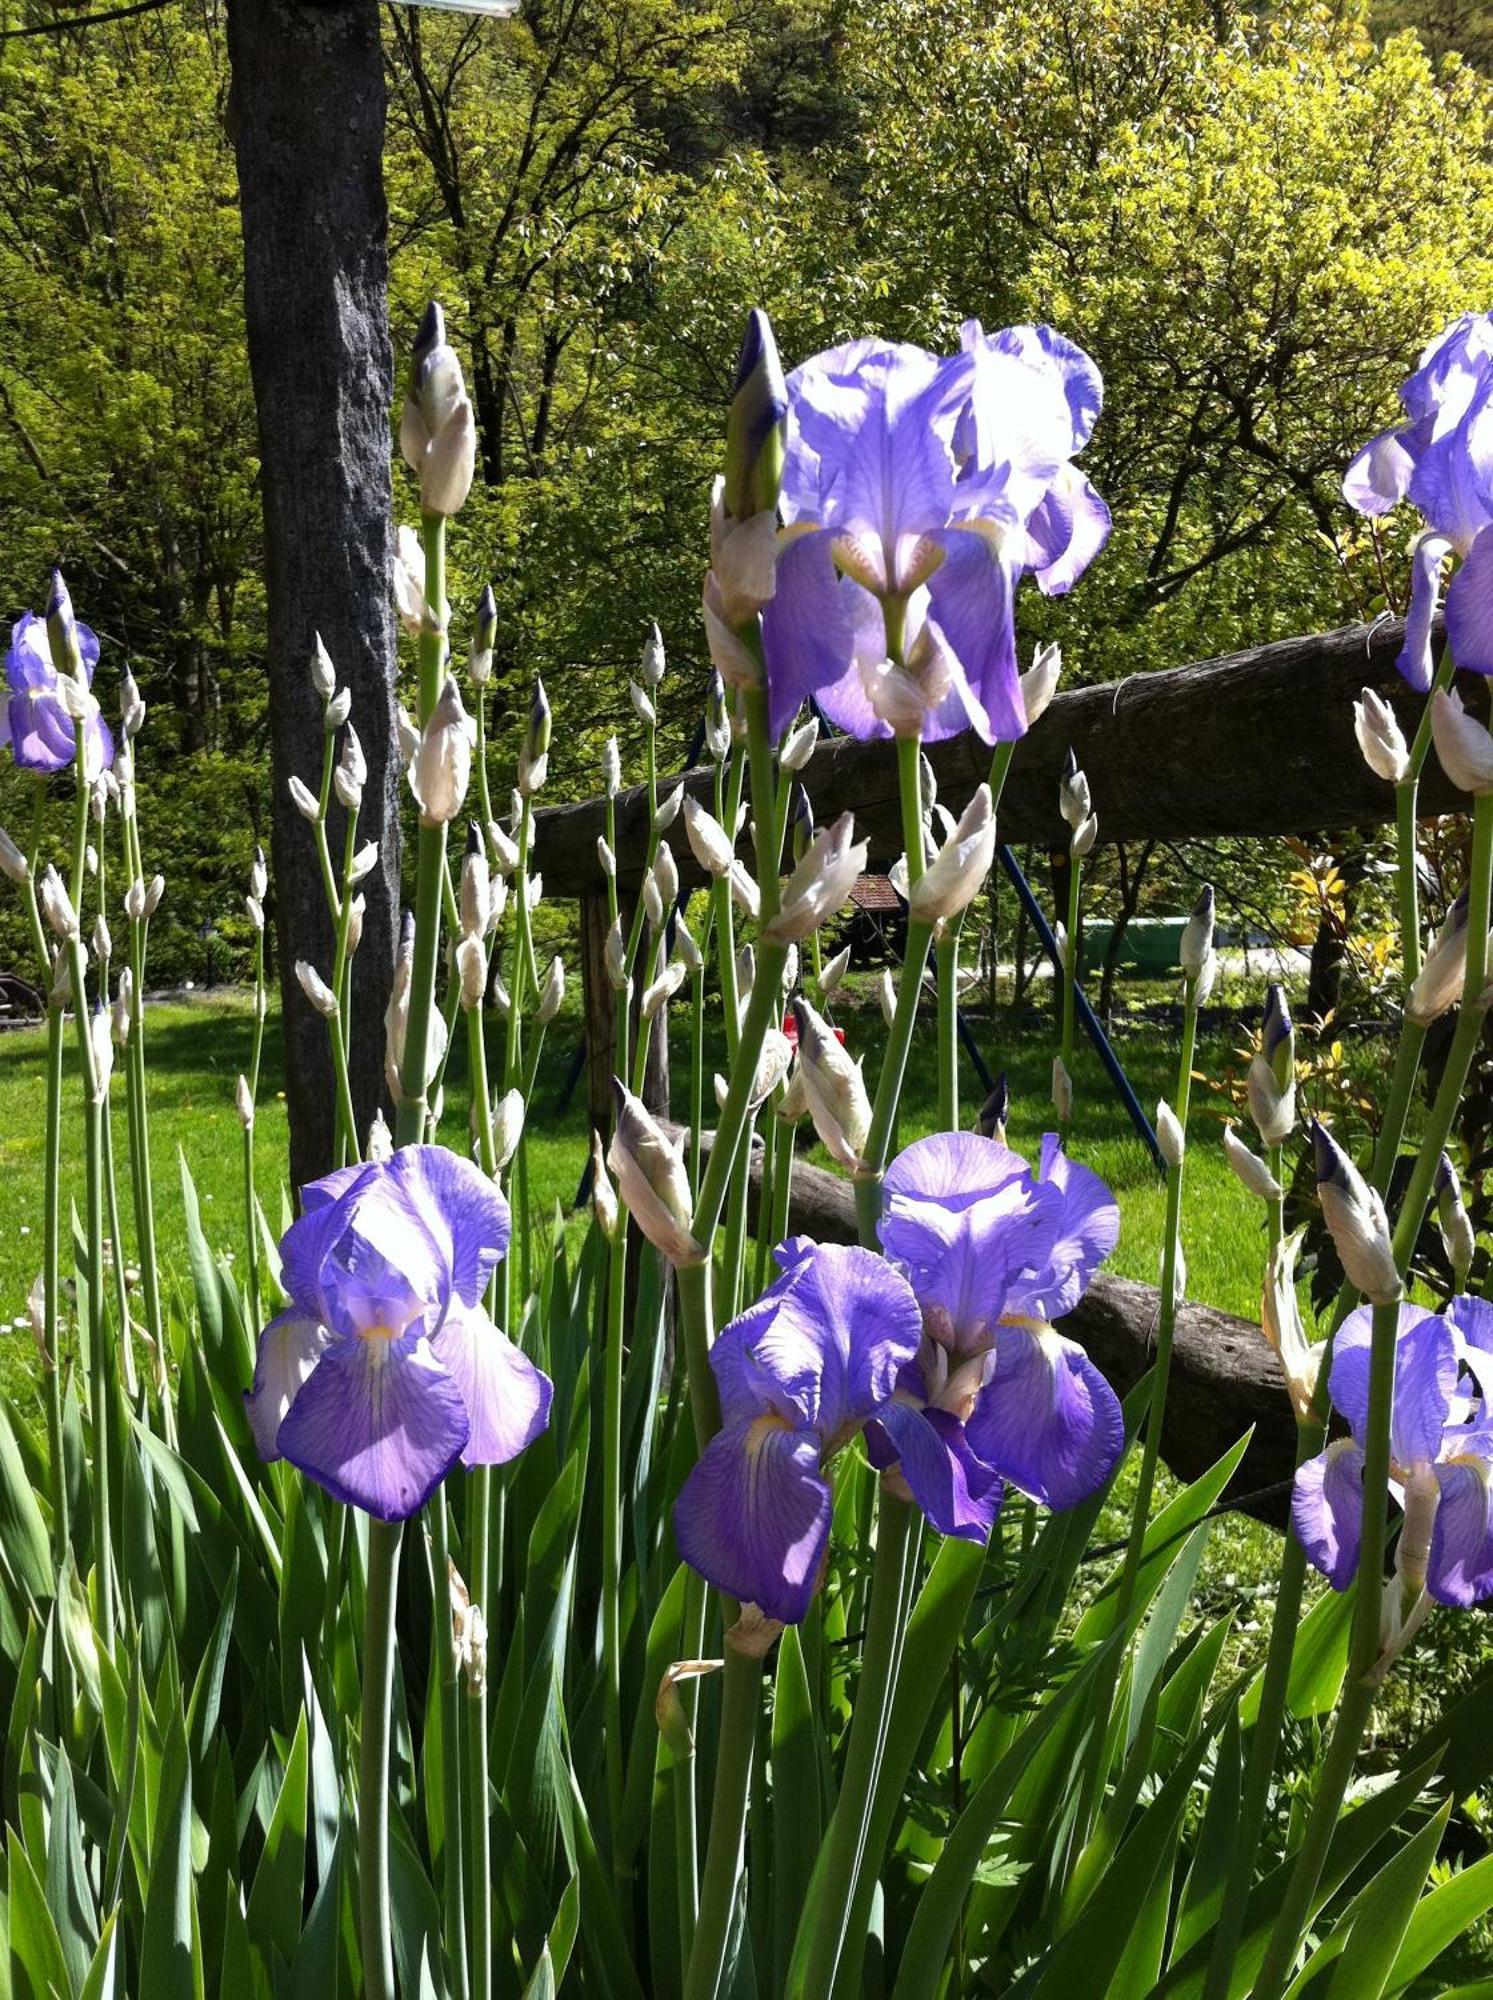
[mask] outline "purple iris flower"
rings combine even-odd
[[[281,1241],[282,1282],[291,1304],[261,1335],[253,1387],[245,1401],[261,1456],[287,1458],[339,1499],[386,1520],[403,1520],[417,1511],[458,1460],[467,1465],[502,1464],[522,1451],[547,1426],[553,1385],[493,1323],[480,1302],[489,1277],[509,1245],[510,1217],[506,1200],[476,1166],[437,1146],[409,1146],[382,1163],[340,1169],[303,1189],[303,1214]]]
[[[1493,1525],[1488,1492],[1493,1478],[1493,1426],[1483,1388],[1493,1380],[1493,1305],[1461,1296],[1440,1316],[1406,1304],[1399,1309],[1391,1432],[1391,1490],[1407,1512],[1400,1557],[1411,1540],[1421,1545],[1426,1592],[1440,1603],[1467,1606],[1493,1594]],[[1362,1533],[1364,1448],[1368,1413],[1371,1311],[1361,1307],[1345,1321],[1335,1340],[1329,1387],[1332,1403],[1348,1422],[1351,1435],[1335,1440],[1297,1471],[1292,1504],[1293,1527],[1310,1560],[1336,1589],[1346,1589],[1356,1574]]]
[[[1110,1476],[1123,1448],[1123,1416],[1113,1391],[1083,1349],[1049,1324],[1072,1309],[1118,1238],[1118,1208],[1103,1181],[1065,1156],[1055,1135],[1044,1138],[1039,1179],[1019,1154],[980,1133],[937,1134],[906,1147],[887,1171],[881,1237],[887,1255],[905,1271],[921,1310],[923,1334],[917,1355],[899,1374],[896,1394],[867,1431],[868,1450],[878,1465],[897,1463],[911,1493],[939,1531],[979,1540],[990,1532],[1006,1480],[1053,1509],[1072,1507],[1098,1490]]]
[[[1396,665],[1409,683],[1424,692],[1431,682],[1430,632],[1444,559],[1453,550],[1464,559],[1447,593],[1447,632],[1459,666],[1493,675],[1493,537],[1484,531],[1493,526],[1493,314],[1463,314],[1424,349],[1418,367],[1398,391],[1408,419],[1373,438],[1352,461],[1343,482],[1344,497],[1359,513],[1378,518],[1406,499],[1419,509],[1428,526],[1414,548],[1407,638]]]
[[[0,714],[0,747],[8,744],[19,768],[51,774],[72,764],[76,748],[75,725],[60,692],[44,618],[28,611],[14,624],[5,663],[8,698]],[[111,734],[90,694],[85,725],[85,764],[90,781],[112,765],[114,748]],[[74,629],[90,688],[99,655],[99,641],[90,628],[78,622]]]
[[[805,699],[814,698],[833,722],[855,736],[918,735],[934,741],[972,728],[987,742],[1016,739],[1026,729],[1014,645],[1013,605],[1016,582],[1029,570],[1050,594],[1068,590],[1108,537],[1109,511],[1070,460],[1088,442],[1103,396],[1098,370],[1084,352],[1046,327],[1023,326],[988,335],[974,320],[964,325],[960,354],[941,359],[914,345],[866,339],[818,354],[788,377],[788,435],[780,504],[788,531],[762,621],[772,726],[780,734]]]
[[[720,1393],[722,1425],[685,1481],[673,1515],[681,1556],[716,1587],[786,1623],[802,1620],[818,1587],[828,1541],[833,1498],[823,1468],[892,1394],[900,1372],[917,1352],[921,1334],[920,1310],[909,1286],[882,1258],[861,1248],[814,1245],[799,1237],[779,1247],[782,1274],[757,1303],[723,1329],[709,1355]]]

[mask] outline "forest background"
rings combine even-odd
[[[498,761],[510,762],[536,671],[555,705],[554,796],[595,791],[603,736],[632,722],[625,689],[650,619],[660,621],[672,667],[662,715],[666,769],[691,741],[709,670],[698,612],[709,491],[736,342],[748,306],[768,307],[787,362],[866,329],[947,348],[962,321],[1050,320],[1096,355],[1107,407],[1084,465],[1115,511],[1115,533],[1087,588],[1068,602],[1023,597],[1023,644],[1058,637],[1072,682],[1108,680],[1395,608],[1406,555],[1346,512],[1337,484],[1352,450],[1392,414],[1394,389],[1422,342],[1455,312],[1493,299],[1493,10],[1466,4],[1247,10],[1182,0],[526,0],[511,22],[388,8],[388,181],[396,346],[404,347],[425,298],[441,297],[468,367],[479,430],[479,483],[453,534],[452,604],[464,613],[491,580],[500,606],[494,682]],[[238,895],[269,808],[261,533],[222,6],[175,0],[131,19],[37,35],[0,16],[0,615],[18,617],[58,559],[104,648],[105,706],[127,661],[151,705],[151,842],[172,882],[151,947],[162,980],[232,975],[248,945]],[[1251,906],[1290,905],[1290,857],[1254,845]],[[0,968],[25,962],[13,904],[0,917]],[[15,775],[5,774],[0,820],[24,813]],[[1141,900],[1168,898],[1168,869],[1154,867]]]

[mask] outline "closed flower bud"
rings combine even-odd
[[[808,764],[817,746],[819,731],[818,717],[811,716],[805,723],[792,730],[784,740],[779,758],[780,768],[787,772],[798,773]]]
[[[532,798],[542,786],[547,774],[547,755],[552,735],[552,719],[550,707],[541,681],[536,677],[526,733],[519,759],[519,790],[522,798]]]
[[[755,953],[750,943],[744,943],[738,950],[736,956],[736,971],[739,1002],[744,1010],[749,1000],[755,983],[756,967]]]
[[[730,718],[726,703],[724,684],[718,671],[713,670],[706,705],[705,731],[707,750],[716,763],[724,762],[730,753],[732,737]]]
[[[734,844],[720,822],[693,797],[685,799],[684,810],[687,839],[696,860],[704,872],[713,879],[719,879],[730,873],[734,859]]]
[[[305,996],[314,1009],[325,1018],[330,1018],[338,1012],[336,996],[317,971],[308,961],[298,960],[295,964],[295,975]]]
[[[30,878],[30,868],[28,860],[3,827],[0,827],[0,869],[16,886],[24,886]]]
[[[667,831],[678,817],[684,802],[683,785],[676,784],[673,788],[660,802],[653,820],[653,831],[660,836]]]
[[[1092,804],[1089,785],[1085,774],[1079,769],[1074,751],[1070,748],[1067,753],[1059,787],[1059,806],[1061,814],[1070,829],[1076,832],[1092,812]]]
[[[518,864],[518,845],[496,821],[489,821],[487,830],[488,841],[494,867],[501,877],[510,877]]]
[[[604,962],[608,980],[614,991],[620,994],[630,984],[627,966],[627,947],[620,916],[612,924],[608,932],[604,949]]]
[[[462,705],[460,691],[454,676],[448,676],[424,730],[410,772],[411,786],[420,808],[422,826],[448,825],[463,808],[470,778],[474,728]]]
[[[963,911],[985,883],[993,860],[996,841],[996,821],[989,785],[980,784],[953,831],[919,881],[910,888],[909,909],[913,922],[929,925]]]
[[[616,875],[616,860],[612,850],[604,835],[597,835],[597,856],[599,865],[604,876],[610,880],[614,880]]]
[[[541,993],[537,1013],[537,1020],[541,1026],[546,1025],[554,1019],[563,1004],[565,989],[565,971],[562,959],[557,954],[551,960]]]
[[[850,964],[851,947],[847,945],[833,957],[825,963],[817,983],[821,998],[826,1000],[838,989]]]
[[[897,984],[889,968],[883,967],[878,980],[878,1002],[885,1025],[889,1028],[894,1024],[898,997]]]
[[[1184,927],[1179,946],[1179,962],[1185,975],[1197,980],[1213,955],[1215,924],[1215,897],[1212,885],[1208,884],[1203,889],[1196,901]]]
[[[692,978],[703,972],[704,960],[700,948],[682,917],[677,917],[675,925],[674,946],[687,975]]]
[[[1277,1243],[1270,1256],[1263,1289],[1261,1321],[1265,1337],[1278,1356],[1298,1424],[1310,1424],[1315,1413],[1313,1407],[1323,1348],[1308,1342],[1297,1298],[1295,1272],[1305,1231],[1299,1230]]]
[[[122,675],[120,702],[122,727],[126,738],[134,738],[143,726],[146,716],[146,706],[133,676],[127,668]]]
[[[1035,648],[1032,666],[1018,678],[1027,728],[1031,727],[1050,704],[1056,692],[1061,672],[1061,649],[1051,644]]]
[[[977,1122],[977,1129],[984,1136],[1004,1145],[1006,1141],[1006,1130],[1009,1112],[1010,1093],[1006,1074],[1001,1072],[981,1109]]]
[[[91,940],[94,957],[101,964],[106,966],[112,954],[112,941],[107,923],[102,912],[98,913],[94,923]]]
[[[757,884],[739,860],[733,860],[729,875],[730,892],[733,899],[751,921],[756,921],[760,912],[760,894]]]
[[[456,946],[456,967],[460,990],[460,1003],[463,1009],[469,1010],[481,1004],[486,981],[487,969],[487,956],[480,937],[464,935]]]
[[[40,884],[40,902],[42,913],[53,933],[64,942],[80,936],[79,919],[74,909],[67,889],[56,869],[49,865],[43,873]]]
[[[336,693],[328,703],[324,712],[324,727],[330,732],[334,732],[346,723],[350,714],[352,698],[350,689],[344,688]]]
[[[782,991],[785,998],[789,996],[799,984],[800,962],[800,953],[797,944],[791,944],[785,956],[781,982]]]
[[[94,1071],[92,1101],[96,1105],[106,1102],[113,1067],[114,1055],[110,1016],[101,1003],[95,1003],[89,1022],[89,1035]]]
[[[662,928],[667,914],[655,867],[644,872],[641,888],[641,896],[646,920],[651,930],[656,931]]]
[[[92,878],[97,876],[99,863],[98,851],[95,845],[90,842],[85,849],[85,865],[87,875]]]
[[[242,1128],[247,1131],[252,1128],[255,1120],[255,1107],[247,1078],[242,1073],[238,1076],[235,1088],[235,1110]]]
[[[49,1004],[52,1008],[65,1009],[70,1006],[72,999],[72,986],[69,955],[59,948],[54,953],[52,964],[52,976],[49,991]]]
[[[468,656],[468,675],[473,686],[479,689],[485,687],[491,679],[497,623],[497,610],[494,592],[490,584],[485,586],[476,611]]]
[[[1258,1053],[1252,1060],[1247,1076],[1247,1098],[1250,1115],[1263,1142],[1271,1146],[1281,1144],[1295,1127],[1295,1088],[1293,1082],[1282,1088],[1265,1056]]]
[[[157,872],[146,887],[144,901],[144,915],[148,918],[154,915],[161,902],[166,886],[165,878]]]
[[[1438,759],[1448,780],[1457,788],[1476,795],[1493,791],[1493,737],[1486,728],[1467,713],[1459,695],[1455,691],[1438,689],[1432,695],[1432,733]]]
[[[452,1660],[454,1673],[464,1677],[469,1697],[474,1701],[480,1700],[486,1692],[488,1668],[488,1630],[483,1606],[471,1601],[468,1586],[448,1556],[448,1591],[452,1625]]]
[[[802,997],[794,1001],[792,1011],[798,1034],[798,1061],[810,1114],[820,1140],[835,1159],[854,1174],[865,1169],[864,1155],[871,1128],[871,1106],[859,1063],[853,1059],[822,1017]]]
[[[847,812],[815,836],[784,888],[780,911],[764,926],[763,939],[778,943],[792,943],[817,931],[825,921],[842,907],[867,863],[868,843],[854,841],[854,816]]]
[[[74,611],[68,590],[60,570],[54,569],[51,575],[51,586],[46,611],[46,626],[53,665],[60,678],[83,680],[83,664]]]
[[[425,555],[418,533],[408,526],[401,526],[397,532],[393,575],[396,612],[405,631],[414,638],[425,628],[425,598],[424,593]]]
[[[1186,1143],[1184,1129],[1169,1104],[1163,1099],[1158,1102],[1156,1121],[1156,1130],[1158,1142],[1163,1158],[1170,1167],[1181,1167],[1185,1155]]]
[[[365,1156],[370,1163],[382,1162],[392,1158],[394,1147],[392,1133],[381,1110],[376,1111],[368,1130],[365,1152]]]
[[[1279,1201],[1284,1193],[1266,1163],[1238,1138],[1233,1123],[1227,1123],[1223,1135],[1223,1150],[1227,1165],[1248,1192],[1265,1201]]]
[[[629,697],[633,708],[640,720],[649,728],[656,726],[656,713],[653,702],[648,694],[638,683],[629,682]]]
[[[315,823],[320,819],[321,813],[318,799],[298,776],[292,775],[287,782],[288,793],[295,808],[308,822]]]
[[[653,872],[664,907],[667,914],[679,900],[679,882],[677,866],[672,851],[667,844],[660,844],[657,849],[654,863]]]
[[[640,1004],[644,1017],[653,1021],[683,985],[687,971],[682,961],[675,959],[666,964],[656,979],[644,989]]]
[[[366,898],[360,894],[353,898],[348,909],[347,939],[346,948],[349,959],[355,955],[361,943],[366,911]]]
[[[600,1232],[608,1242],[616,1242],[621,1218],[618,1197],[607,1170],[601,1134],[594,1127],[591,1136],[592,1158],[592,1199],[593,1211]]]
[[[1440,1157],[1434,1183],[1439,1227],[1446,1256],[1454,1277],[1453,1293],[1462,1293],[1474,1258],[1476,1243],[1473,1225],[1462,1199],[1459,1177],[1449,1157],[1444,1151]]]
[[[137,878],[127,889],[123,902],[123,906],[127,919],[132,923],[141,921],[145,915],[146,887],[142,879]]]
[[[475,473],[476,437],[474,417],[470,401],[463,394],[446,421],[431,439],[426,449],[420,472],[421,507],[423,512],[450,517],[458,513],[468,497]]]
[[[362,800],[362,787],[343,766],[339,765],[334,771],[333,780],[334,791],[340,803],[347,812],[355,816],[360,809]]]
[[[1417,1026],[1426,1027],[1459,1002],[1462,995],[1465,979],[1468,917],[1468,897],[1465,888],[1453,902],[1425,957],[1405,1001],[1405,1017]]]
[[[494,1109],[494,1143],[496,1166],[499,1171],[506,1167],[517,1151],[524,1128],[526,1111],[523,1095],[517,1088],[510,1088],[499,1100]]]
[[[615,797],[622,787],[622,774],[620,752],[616,735],[608,737],[603,754],[603,769],[604,789],[607,797]]]
[[[420,747],[420,732],[406,709],[402,705],[397,712],[396,727],[399,755],[401,766],[408,772]]]
[[[115,1042],[122,1049],[128,1045],[132,1022],[133,992],[133,976],[128,966],[121,968],[117,981],[115,998],[111,1010],[111,1027]]]
[[[1072,1081],[1061,1056],[1056,1056],[1053,1065],[1051,1096],[1055,1112],[1059,1122],[1066,1124],[1071,1120],[1073,1099]]]
[[[769,317],[760,308],[752,310],[739,354],[728,417],[724,469],[724,505],[731,518],[740,521],[775,509],[783,469],[788,404],[787,390]]]
[[[639,672],[641,680],[648,689],[657,689],[665,674],[665,651],[660,628],[655,620],[651,625],[641,653]]]
[[[262,903],[267,891],[268,883],[268,873],[262,849],[256,847],[254,860],[251,866],[249,882],[249,893]]]
[[[491,880],[484,842],[479,828],[475,824],[469,825],[468,838],[462,866],[459,905],[460,924],[464,935],[481,939],[488,931],[491,906]]]
[[[1314,1121],[1311,1128],[1318,1197],[1347,1279],[1371,1304],[1390,1304],[1401,1298],[1403,1286],[1395,1261],[1391,1235],[1382,1200],[1377,1191],[1371,1188],[1320,1121]]]
[[[1408,748],[1392,709],[1377,693],[1365,687],[1354,707],[1355,736],[1365,761],[1373,772],[1390,783],[1397,784],[1404,780],[1409,770]]]
[[[314,690],[323,703],[330,703],[336,691],[336,677],[334,665],[319,633],[314,636],[314,645],[310,665],[310,675]]]
[[[676,1267],[704,1263],[707,1253],[692,1235],[692,1205],[688,1176],[683,1159],[684,1133],[672,1142],[639,1100],[614,1078],[616,1124],[607,1162],[616,1176],[622,1200],[649,1241]]]
[[[371,841],[355,851],[348,873],[349,884],[355,887],[371,873],[377,862],[379,850],[377,842]]]
[[[790,821],[792,851],[795,864],[801,861],[815,838],[815,827],[811,803],[802,783],[795,781],[791,792]]]
[[[795,1061],[788,1076],[785,1089],[776,1109],[777,1116],[786,1123],[795,1124],[807,1114],[809,1108],[802,1067]]]

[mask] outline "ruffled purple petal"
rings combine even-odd
[[[943,405],[944,362],[919,347],[873,340],[858,341],[813,357],[788,377],[789,421],[784,485],[790,519],[813,518],[837,531],[863,534],[880,542],[890,557],[904,540],[943,526],[948,519],[955,477],[948,439],[937,420]]]
[[[866,1430],[867,1449],[873,1463],[883,1468],[897,1462],[916,1503],[938,1532],[982,1543],[987,1539],[1004,1495],[1000,1477],[971,1451],[963,1427],[951,1413],[892,1400],[881,1408]]]
[[[282,1238],[279,1248],[282,1287],[294,1307],[324,1323],[330,1320],[330,1308],[322,1283],[323,1270],[330,1253],[345,1231],[344,1213],[339,1203],[316,1200],[317,1182],[303,1190],[304,1211]],[[359,1182],[376,1172],[371,1165],[350,1170]]]
[[[461,1455],[464,1465],[505,1464],[527,1447],[547,1427],[554,1385],[493,1322],[482,1306],[454,1304],[430,1344],[433,1354],[457,1384],[469,1417],[470,1435]]]
[[[853,671],[854,626],[832,553],[833,536],[828,532],[808,532],[788,542],[778,558],[775,593],[762,613],[762,636],[769,694],[769,726],[775,737],[783,733],[804,701],[812,700]]]
[[[1033,328],[1015,328],[967,339],[963,359],[968,369],[968,401],[958,436],[967,460],[961,468],[956,513],[962,518],[978,517],[1018,528],[1027,521],[1071,453],[1074,424],[1064,375],[1042,348]]]
[[[1068,592],[1107,543],[1113,522],[1109,509],[1089,480],[1072,466],[1063,467],[1026,525],[1027,563],[1044,595],[1059,596]]]
[[[1364,1456],[1360,1446],[1343,1438],[1300,1466],[1295,1475],[1291,1510],[1293,1528],[1309,1560],[1338,1591],[1348,1588],[1356,1572],[1362,1533]]]
[[[1402,434],[1404,427],[1394,427],[1381,433],[1362,448],[1350,463],[1342,483],[1343,496],[1350,506],[1365,516],[1378,517],[1388,513],[1406,497],[1416,461],[1404,444]]]
[[[1447,640],[1458,668],[1493,675],[1493,531],[1480,533],[1453,576],[1446,595],[1446,620]]]
[[[1018,1277],[1051,1256],[1053,1205],[1028,1179],[1012,1180],[983,1199],[959,1209],[895,1194],[886,1203],[880,1227],[882,1246],[906,1271],[914,1293],[925,1314],[936,1310],[946,1315],[957,1346],[971,1346],[1005,1311]]]
[[[886,1170],[883,1185],[885,1195],[925,1200],[953,1210],[965,1207],[1028,1175],[1027,1162],[1015,1150],[975,1132],[936,1133],[902,1148]]]
[[[1112,1389],[1081,1347],[1047,1327],[1002,1326],[996,1330],[995,1367],[964,1428],[975,1454],[1018,1487],[1055,1510],[1071,1507],[1101,1489],[1117,1463],[1124,1445],[1123,1413]]]
[[[710,1354],[725,1414],[743,1420],[771,1412],[800,1428],[817,1430],[827,1441],[836,1441],[859,1425],[893,1391],[899,1370],[917,1354],[922,1334],[921,1313],[908,1282],[881,1258],[859,1247],[819,1246],[785,1272],[756,1305],[723,1329]]]
[[[443,1244],[453,1291],[470,1307],[479,1301],[493,1271],[506,1253],[511,1234],[510,1206],[496,1185],[471,1161],[443,1147],[428,1145],[401,1148],[387,1164],[390,1175],[406,1184],[409,1202],[428,1231]]]
[[[253,1385],[244,1397],[246,1411],[260,1456],[267,1461],[279,1457],[278,1433],[285,1416],[332,1338],[318,1320],[293,1309],[275,1318],[260,1334]]]
[[[8,686],[12,693],[49,691],[55,688],[56,679],[44,617],[28,611],[12,627],[11,644],[6,656],[5,669]]]
[[[1457,1382],[1456,1342],[1452,1329],[1440,1317],[1404,1303],[1399,1308],[1390,1445],[1395,1462],[1403,1467],[1439,1456]],[[1354,1438],[1362,1443],[1367,1433],[1372,1311],[1362,1306],[1349,1315],[1335,1337],[1329,1385],[1330,1400],[1347,1421]]]
[[[734,1422],[713,1437],[683,1485],[672,1516],[681,1557],[712,1585],[788,1624],[803,1620],[818,1586],[829,1534],[832,1494],[820,1471],[820,1440],[809,1430],[793,1429],[772,1416]]]
[[[1446,410],[1439,412],[1436,433],[1419,456],[1409,483],[1408,496],[1432,527],[1463,549],[1493,520],[1493,372],[1479,380],[1464,415],[1445,429]]]
[[[1120,1235],[1119,1209],[1108,1186],[1092,1171],[1068,1158],[1056,1134],[1045,1134],[1042,1145],[1040,1186],[1055,1190],[1059,1206],[1052,1222],[1052,1246],[1042,1266],[1014,1283],[1005,1307],[1009,1313],[1041,1320],[1057,1320],[1074,1308],[1094,1272],[1113,1251]]]
[[[928,582],[928,614],[954,655],[979,709],[975,710],[955,695],[946,713],[936,709],[924,731],[926,740],[939,740],[972,725],[984,742],[1013,741],[1025,733],[1026,723],[1014,643],[1014,574],[1009,562],[983,533],[950,529],[936,535],[945,557]]]
[[[7,705],[7,716],[12,753],[19,768],[51,774],[71,766],[76,753],[75,727],[54,692],[26,692],[13,693]]]
[[[1427,1568],[1427,1592],[1440,1603],[1466,1608],[1493,1595],[1493,1514],[1490,1510],[1489,1467],[1486,1458],[1476,1457],[1434,1466],[1440,1491]]]
[[[333,1341],[317,1363],[280,1426],[277,1440],[281,1454],[341,1500],[386,1521],[405,1520],[418,1511],[460,1457],[469,1436],[469,1420],[460,1389],[424,1340],[390,1341],[354,1337]]]
[[[1423,693],[1429,690],[1433,676],[1432,647],[1432,627],[1439,599],[1441,568],[1451,545],[1442,537],[1429,534],[1418,538],[1412,557],[1411,572],[1411,593],[1407,616],[1405,639],[1396,661],[1397,669],[1411,687]]]
[[[1451,1320],[1467,1345],[1493,1356],[1493,1303],[1464,1293],[1453,1298],[1445,1309],[1445,1317]]]
[[[91,782],[112,766],[115,752],[114,739],[110,728],[99,713],[93,712],[85,726],[85,768]]]

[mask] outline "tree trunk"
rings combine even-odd
[[[387,319],[387,214],[382,175],[385,93],[377,0],[339,0],[310,7],[279,0],[229,0],[228,37],[232,69],[230,121],[237,159],[244,241],[248,348],[257,408],[265,537],[275,881],[292,1177],[296,1186],[328,1169],[333,1159],[334,1095],[326,1027],[300,994],[293,967],[301,957],[330,972],[333,938],[308,827],[289,804],[286,781],[294,773],[316,789],[323,750],[322,712],[307,670],[318,631],[352,697],[352,715],[369,761],[359,838],[379,841],[379,863],[361,886],[367,903],[362,943],[354,963],[350,1081],[361,1131],[383,1093],[381,1020],[391,976],[399,893],[398,767],[391,753],[395,738],[390,425],[392,362]],[[341,813],[334,807],[333,853],[341,854]]]

